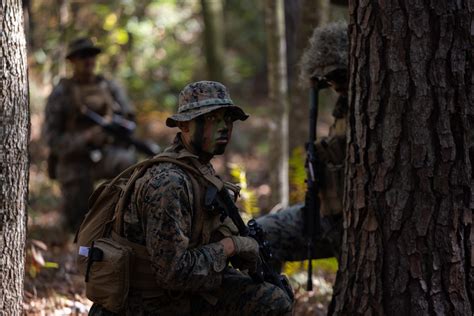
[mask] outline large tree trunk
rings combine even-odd
[[[26,206],[28,186],[28,151],[29,121],[26,43],[23,26],[22,0],[1,0],[0,23],[2,31],[2,40],[0,48],[1,63],[0,94],[1,99],[0,106],[0,285],[0,314],[9,315],[21,315],[22,310],[26,224],[27,220],[26,211]]]
[[[284,8],[284,4],[283,0],[265,0],[265,13],[267,41],[268,71],[269,90],[273,117],[275,123],[271,128],[269,163],[271,174],[270,184],[272,189],[272,200],[273,204],[279,203],[283,207],[287,206],[289,202],[288,156],[289,148],[289,111],[288,88],[287,75],[286,50]]]
[[[474,111],[473,61],[471,37],[471,21],[474,9],[472,1],[464,0],[454,1],[389,0],[385,1],[352,1],[350,5],[351,22],[350,29],[350,98],[349,105],[350,123],[346,177],[343,250],[335,290],[335,315],[473,315],[473,255],[472,210],[474,206],[474,188],[472,162],[469,151],[473,149],[472,126]]]

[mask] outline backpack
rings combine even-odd
[[[147,297],[154,297],[164,295],[163,291],[159,289],[152,270],[148,252],[145,246],[129,241],[123,237],[122,212],[132,194],[135,182],[143,175],[148,168],[155,164],[163,162],[170,162],[179,166],[188,171],[195,196],[200,196],[200,186],[195,176],[203,176],[195,167],[181,160],[171,157],[169,153],[163,153],[155,157],[132,166],[126,169],[115,178],[100,185],[93,193],[89,199],[89,210],[76,234],[75,242],[78,246],[77,265],[80,273],[85,276],[86,288],[86,296],[92,301],[113,312],[119,312],[125,307],[130,288],[145,292]],[[199,211],[201,202],[199,198],[195,199],[194,209]],[[133,272],[133,278],[129,277]]]

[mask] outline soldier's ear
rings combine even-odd
[[[177,124],[178,128],[183,132],[185,133],[189,132],[189,122],[187,121],[183,121],[185,122],[178,121]]]

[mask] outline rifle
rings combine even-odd
[[[316,131],[318,115],[318,105],[319,90],[323,89],[329,86],[325,78],[312,78],[311,83],[309,125],[309,140],[306,145],[307,156],[306,161],[306,170],[307,176],[306,180],[307,188],[305,196],[305,203],[303,208],[304,224],[305,222],[304,233],[306,242],[308,263],[308,269],[307,290],[311,292],[313,288],[312,277],[313,241],[318,237],[321,231],[320,226],[320,201],[319,197],[320,175],[320,162],[316,154],[316,148],[315,144],[316,138]]]
[[[161,151],[160,147],[154,143],[147,143],[143,141],[136,138],[132,135],[136,127],[135,122],[125,119],[123,116],[115,114],[112,117],[112,121],[108,122],[99,114],[85,107],[81,109],[82,114],[92,122],[102,127],[104,131],[108,133],[118,140],[123,141],[134,146],[138,151],[143,153],[149,156],[154,156]]]
[[[238,229],[241,236],[250,237],[256,240],[259,246],[260,263],[257,268],[257,272],[249,274],[256,283],[261,283],[265,281],[278,287],[285,292],[292,302],[294,301],[294,296],[293,291],[286,277],[277,273],[268,263],[271,258],[273,257],[269,243],[265,238],[265,232],[261,225],[257,223],[254,219],[250,220],[246,226],[237,208],[228,191],[225,187],[218,192],[214,186],[211,186],[206,193],[206,206],[216,208],[221,214],[221,222],[228,216],[231,219]]]

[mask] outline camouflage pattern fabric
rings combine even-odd
[[[203,199],[205,196],[195,196],[190,177],[182,168],[171,163],[160,163],[149,168],[141,178],[137,180],[130,202],[124,213],[124,234],[129,241],[145,245],[149,251],[157,284],[164,294],[158,297],[147,297],[142,293],[134,291],[130,294],[126,315],[290,315],[291,303],[282,290],[267,283],[257,284],[241,272],[228,268],[223,246],[217,242],[216,233],[222,229],[218,214],[210,210],[203,210],[204,214],[196,214],[193,207],[195,199]],[[173,146],[167,149],[166,153],[172,151],[191,158],[195,157],[182,146],[178,136]],[[89,315],[110,315],[96,305]],[[193,247],[193,233],[196,229],[202,231],[198,236],[198,243]],[[200,166],[208,169],[209,174],[215,173],[211,164]],[[203,218],[202,222],[198,222],[195,218]],[[228,233],[236,229],[226,229]]]
[[[189,121],[199,116],[210,112],[220,108],[227,108],[230,110],[234,120],[245,120],[249,117],[242,109],[234,104],[225,86],[219,82],[209,81],[199,81],[187,85],[179,94],[178,112],[167,119],[166,122],[167,126],[172,127],[177,126],[177,121]]]
[[[281,270],[283,262],[288,261],[301,261],[307,259],[307,252],[306,241],[303,235],[304,228],[303,207],[301,203],[264,216],[257,219],[257,222],[262,225],[266,233],[266,237],[273,251],[273,262],[270,263],[278,270]],[[334,257],[338,258],[340,253],[340,248],[343,228],[341,215],[333,215],[321,218],[321,235],[319,239],[314,242],[313,252],[315,259],[327,258]]]
[[[177,295],[173,297],[172,295],[168,296],[161,301],[165,306],[159,310],[147,310],[140,302],[140,298],[136,297],[130,303],[121,315],[146,316],[159,316],[163,315],[182,316],[212,316],[216,315],[237,316],[252,316],[256,315],[267,316],[287,316],[292,315],[292,307],[291,303],[281,289],[267,283],[257,284],[248,276],[232,268],[226,268],[224,272],[221,286],[216,290],[211,293],[217,297],[217,303],[214,305],[210,303],[200,295],[193,295],[188,302],[183,302],[183,297]],[[116,316],[119,315],[108,311],[95,304],[90,310],[89,315],[98,316]],[[154,304],[158,304],[157,300]]]
[[[77,98],[74,94],[75,89],[72,85],[77,85],[69,79],[62,79],[48,98],[45,110],[45,122],[43,126],[43,136],[52,154],[57,157],[57,164],[55,168],[62,194],[62,209],[65,216],[66,226],[73,231],[78,227],[83,216],[87,210],[87,200],[93,189],[94,181],[104,178],[111,178],[136,161],[136,157],[133,150],[117,144],[111,141],[104,143],[102,147],[94,149],[100,150],[101,160],[95,164],[90,157],[92,148],[85,140],[83,134],[86,130],[94,126],[92,123],[81,117],[79,108],[75,103]],[[99,76],[97,84],[106,85],[114,111],[124,114],[129,117],[133,116],[133,110],[124,93],[115,82],[106,80]],[[78,90],[83,92],[94,87],[78,87]],[[104,107],[99,109],[103,114],[109,110]],[[104,140],[108,137],[104,133]]]

